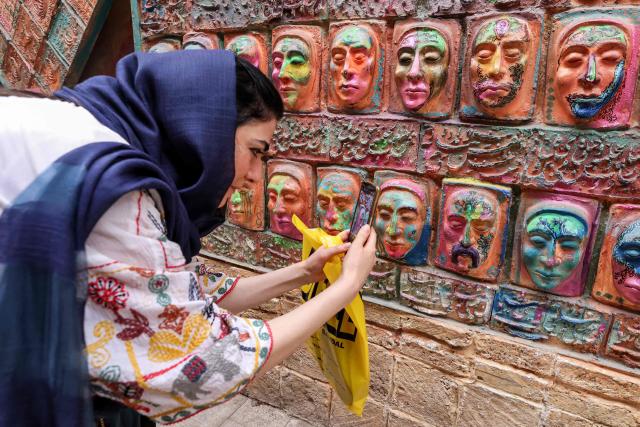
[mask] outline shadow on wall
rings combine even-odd
[[[79,80],[82,81],[97,75],[114,75],[117,61],[128,54],[134,52],[133,32],[131,22],[131,9],[129,0],[113,0],[112,6],[103,28],[98,37]]]

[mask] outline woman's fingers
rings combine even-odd
[[[349,230],[344,230],[338,234],[338,237],[344,242],[346,242],[349,236]]]
[[[343,244],[336,246],[326,248],[326,252],[327,258],[330,258],[335,255],[346,252],[349,248],[351,244],[352,243],[343,243]]]
[[[370,234],[371,228],[368,224],[362,227],[358,233],[354,241],[353,240],[353,244],[359,247],[364,246],[365,243]]]
[[[377,234],[376,234],[375,230],[370,230],[370,232],[366,243],[365,248],[370,251],[375,251],[377,238]]]

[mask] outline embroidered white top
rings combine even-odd
[[[217,305],[234,287],[236,280],[208,269],[204,264],[186,262],[179,246],[166,238],[161,200],[154,191],[136,191],[124,195],[102,216],[86,242],[88,295],[84,322],[86,349],[93,390],[98,394],[121,402],[161,423],[172,423],[227,400],[242,390],[256,374],[269,356],[272,342],[268,325],[262,321],[231,315]],[[65,102],[30,98],[0,97],[0,205],[0,213],[39,174],[65,152],[87,143],[105,141],[125,142],[121,137],[102,125],[86,110]]]

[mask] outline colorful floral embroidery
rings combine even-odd
[[[180,334],[182,333],[183,325],[185,320],[189,314],[184,308],[173,305],[167,305],[162,313],[157,317],[165,319],[159,326],[160,329],[171,329]]]
[[[156,300],[159,305],[164,306],[171,304],[171,298],[169,294],[164,292],[169,288],[169,278],[163,274],[158,274],[160,275],[155,275],[149,280],[148,285],[149,290],[153,293],[158,295],[157,296]]]
[[[155,264],[131,265],[125,260],[112,261],[97,249],[128,240],[143,253],[157,253],[160,213],[153,209],[154,202],[148,193],[135,192],[127,196],[129,202],[120,204],[119,210],[105,214],[94,230],[94,240],[103,239],[96,247],[87,246],[88,265],[92,265],[93,278],[87,279],[90,304],[86,304],[85,329],[88,345],[86,351],[92,389],[94,393],[120,402],[158,421],[178,421],[202,410],[224,402],[242,390],[268,357],[271,340],[266,324],[235,316],[222,309],[216,304],[233,290],[235,280],[201,263],[169,267],[166,261],[183,259],[178,244],[161,245],[163,252]],[[131,228],[122,227],[123,218],[130,218]],[[148,210],[153,216],[149,222],[144,215]],[[146,220],[135,223],[138,216]]]
[[[93,336],[99,339],[91,344],[87,345],[85,350],[88,356],[90,365],[95,368],[101,368],[109,362],[111,355],[109,351],[105,347],[108,342],[115,336],[115,328],[111,322],[106,320],[105,321],[101,321],[96,324],[93,329]]]
[[[96,280],[89,282],[89,288],[88,295],[91,300],[97,304],[99,304],[110,310],[116,311],[125,307],[129,295],[123,283],[112,277],[98,277]]]
[[[100,372],[99,377],[105,381],[110,382],[116,382],[120,379],[121,371],[120,366],[114,365],[110,365],[105,368]]]
[[[118,338],[124,341],[128,341],[136,338],[142,334],[145,333],[150,336],[154,336],[154,331],[150,328],[148,319],[143,315],[134,309],[130,309],[133,318],[129,319],[123,317],[119,315],[115,322],[115,323],[127,326],[122,331],[117,334]]]
[[[167,362],[184,356],[194,351],[197,347],[201,345],[209,335],[210,330],[210,326],[208,322],[200,313],[195,313],[188,316],[186,320],[181,334],[166,330],[155,333],[150,339],[148,357],[150,361],[157,362]]]

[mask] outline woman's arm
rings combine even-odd
[[[295,351],[310,336],[339,311],[354,299],[364,284],[375,262],[376,234],[369,226],[365,226],[360,231],[343,260],[343,268],[342,273],[338,280],[319,294],[290,312],[269,321],[273,345],[271,354],[261,372],[265,372],[277,365]]]
[[[273,298],[281,295],[304,284],[325,279],[321,269],[327,261],[333,256],[344,252],[348,250],[350,243],[346,243],[341,245],[329,248],[321,248],[313,253],[308,259],[291,265],[287,267],[264,274],[246,278],[239,279],[233,289],[218,305],[232,313],[237,314],[249,308],[255,307]],[[346,238],[346,233],[340,237]]]

